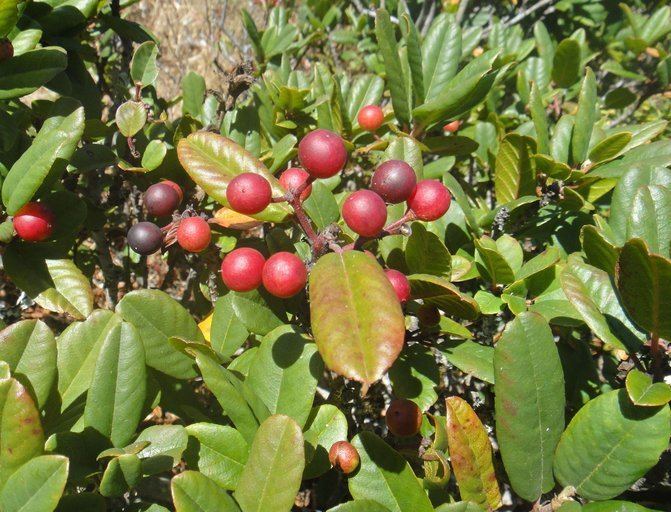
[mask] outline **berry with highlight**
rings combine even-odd
[[[263,255],[257,250],[250,248],[243,247],[235,249],[226,255],[221,264],[221,278],[228,289],[242,293],[256,289],[262,282],[262,276],[264,265],[266,261]]]
[[[181,247],[187,251],[197,253],[202,251],[207,248],[211,240],[211,230],[206,220],[200,217],[189,217],[181,220],[176,233],[177,241]]]
[[[346,223],[353,231],[362,236],[367,237],[374,237],[380,234],[385,225],[387,217],[387,211],[386,206],[382,198],[377,194],[369,190],[360,190],[351,194],[345,201],[342,208],[342,216]]]
[[[322,129],[318,129],[309,133],[300,141],[298,149],[298,157],[303,168],[313,177],[323,179],[333,176],[341,171],[346,164],[348,155],[342,138],[337,134],[328,130]]]
[[[417,184],[416,174],[411,166],[404,161],[400,160],[390,160],[379,165],[373,175],[371,183],[371,189],[382,197],[386,202],[396,204],[407,200],[412,194]]]
[[[297,255],[287,252],[279,252],[272,255],[266,262],[263,269],[262,278],[263,284],[266,290],[273,295],[282,298],[288,298],[294,296],[304,288],[307,281],[307,270],[303,261]]]
[[[237,212],[248,215],[255,214],[262,211],[270,204],[272,197],[272,190],[270,184],[267,179],[256,173],[247,172],[239,175],[232,179],[227,186],[226,195],[227,200],[231,208]]]
[[[440,181],[434,180],[422,180],[417,185],[407,202],[409,207],[414,213],[418,219],[425,221],[433,221],[443,216],[449,209],[451,202],[451,196],[449,191]]]

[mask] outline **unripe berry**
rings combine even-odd
[[[307,280],[307,270],[302,260],[294,254],[287,252],[279,252],[272,255],[266,262],[263,268],[262,277],[262,281],[266,290],[273,295],[282,298],[287,298],[297,294],[304,288]]]
[[[410,298],[411,290],[409,282],[406,276],[402,273],[394,269],[385,269],[385,273],[393,288],[400,302],[404,303]]]
[[[442,183],[436,180],[422,180],[417,185],[413,193],[407,201],[409,208],[414,212],[418,219],[425,221],[432,221],[441,217],[446,213],[450,206],[451,198],[449,191]]]
[[[455,120],[444,125],[443,129],[445,132],[452,133],[458,131],[462,123],[463,122],[459,120]]]
[[[29,202],[18,211],[13,218],[13,224],[18,236],[24,240],[33,242],[42,241],[50,237],[53,231],[55,221],[55,217],[53,213],[46,205],[36,202]]]
[[[167,185],[173,188],[177,193],[179,197],[179,202],[180,204],[183,200],[183,192],[180,186],[176,183],[170,180],[164,180],[159,183],[161,183]]]
[[[6,39],[0,39],[0,62],[6,61],[14,56],[14,50],[12,42]]]
[[[379,165],[373,175],[371,185],[372,190],[381,196],[386,202],[396,204],[407,200],[412,194],[417,184],[416,174],[411,166],[405,162],[400,160],[390,160]]]
[[[247,172],[239,175],[232,179],[227,186],[226,195],[228,201],[231,208],[237,212],[248,215],[259,213],[263,210],[270,204],[272,197],[272,190],[270,184],[267,179],[256,173]]]
[[[384,121],[384,114],[382,109],[376,105],[367,105],[360,110],[357,117],[360,127],[365,130],[371,132],[377,131],[382,125]]]
[[[180,201],[180,197],[176,190],[171,186],[165,183],[157,183],[150,186],[144,193],[144,203],[149,214],[157,217],[161,217],[169,215],[179,206]]]
[[[337,134],[324,129],[318,129],[309,133],[300,141],[298,149],[298,157],[303,168],[312,176],[316,178],[328,178],[338,173],[342,170],[346,163],[348,155],[342,138]]]
[[[353,231],[362,236],[367,237],[375,237],[381,232],[386,222],[387,216],[387,212],[385,204],[382,198],[374,192],[367,190],[360,190],[351,194],[345,201],[342,208],[342,216],[346,223]]]
[[[261,284],[264,265],[266,261],[263,255],[257,250],[250,248],[243,247],[235,249],[226,255],[221,265],[221,273],[222,279],[227,288],[234,291],[241,292],[246,292],[256,289]]]
[[[412,436],[418,433],[420,429],[422,421],[422,413],[418,406],[410,400],[404,399],[397,399],[392,401],[387,410],[385,418],[388,427],[392,434],[401,437],[405,437]]]
[[[143,255],[148,255],[157,251],[161,246],[163,242],[163,234],[160,229],[156,224],[149,222],[139,222],[131,227],[127,234],[127,241],[131,248],[137,253]]]
[[[356,470],[360,462],[360,458],[357,450],[352,444],[346,441],[338,441],[332,445],[329,451],[329,461],[333,467],[341,470],[345,474],[350,474]]]
[[[279,182],[284,189],[288,192],[293,192],[296,190],[306,182],[310,175],[303,169],[297,167],[293,167],[284,171],[279,178]],[[301,202],[308,198],[312,190],[312,186],[308,185],[300,195]]]
[[[432,327],[439,324],[441,317],[440,312],[437,307],[427,304],[422,304],[417,311],[417,316],[420,326],[427,327]]]
[[[197,253],[202,251],[207,248],[211,240],[211,230],[207,221],[200,217],[188,217],[181,220],[178,227],[176,235],[177,241],[182,248],[187,251]]]

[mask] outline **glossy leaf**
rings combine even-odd
[[[334,223],[340,218],[340,209],[336,200],[330,189],[323,183],[316,181],[312,186],[312,193],[303,203],[305,210],[319,231]]]
[[[218,486],[215,482],[199,472],[193,471],[186,471],[174,477],[171,481],[171,492],[176,512],[237,512],[240,510],[231,496],[222,488]]]
[[[330,404],[323,404],[312,409],[305,426],[304,432],[306,455],[306,466],[304,472],[303,479],[315,478],[322,475],[331,468],[328,454],[331,447],[335,442],[347,440],[348,426],[346,417],[338,408]]]
[[[631,400],[635,405],[653,407],[665,405],[671,400],[671,386],[664,382],[653,383],[650,376],[636,369],[632,369],[627,375],[626,380],[626,387],[628,395]]]
[[[571,151],[574,163],[581,163],[586,159],[590,140],[596,119],[598,114],[597,105],[596,79],[591,69],[587,68],[586,75],[582,82],[578,102],[578,110],[576,114],[574,131],[572,140]]]
[[[439,348],[449,363],[455,366],[460,370],[488,383],[494,384],[495,380],[493,361],[494,353],[494,348],[471,341],[452,341],[439,345]]]
[[[23,383],[35,398],[39,409],[44,407],[56,377],[56,343],[53,333],[44,322],[36,320],[23,320],[11,325],[0,332],[0,360],[7,362],[14,377]]]
[[[160,473],[165,471],[169,471],[180,462],[182,454],[187,447],[188,437],[187,433],[184,427],[180,425],[153,425],[144,429],[136,439],[135,444],[148,444],[136,454],[141,459],[142,471],[144,475],[150,475]]]
[[[613,159],[620,155],[632,139],[632,134],[629,132],[620,132],[608,137],[607,137],[594,146],[589,153],[589,160],[594,164],[596,164]]]
[[[408,277],[411,287],[411,297],[418,299],[423,299],[425,303],[434,305],[442,310],[447,314],[452,315],[469,320],[474,320],[479,316],[480,312],[477,302],[471,297],[460,292],[458,288],[445,279],[435,276],[424,274],[413,274]]]
[[[132,324],[137,330],[144,346],[147,365],[175,378],[191,378],[196,375],[192,360],[179,352],[169,344],[168,339],[172,336],[177,336],[196,341],[203,341],[202,335],[195,321],[186,309],[164,292],[157,290],[146,289],[134,291],[125,295],[117,305],[116,312],[126,321]]]
[[[389,512],[389,509],[375,501],[367,499],[363,499],[361,500],[356,500],[341,504],[328,510],[327,512]]]
[[[142,102],[136,101],[128,101],[120,105],[115,114],[115,119],[118,129],[124,137],[132,137],[138,133],[143,128],[147,121],[147,113]]]
[[[358,113],[364,106],[372,104],[378,104],[383,94],[385,85],[384,81],[381,77],[373,75],[359,75],[354,80],[347,92],[345,100],[347,107],[347,117],[352,120],[356,119]]]
[[[110,439],[114,446],[123,446],[131,439],[141,419],[141,413],[145,399],[146,379],[145,353],[138,331],[130,324],[124,322],[116,325],[109,330],[102,344],[87,396],[84,414],[86,424]]]
[[[532,119],[535,128],[537,140],[537,147],[538,153],[545,154],[549,154],[548,122],[544,104],[541,93],[535,82],[532,82],[530,94],[529,106]]]
[[[392,138],[384,154],[386,160],[396,159],[404,161],[410,165],[416,173],[418,180],[422,178],[423,174],[423,160],[422,151],[418,143],[415,139],[408,137],[401,136]]]
[[[4,37],[9,33],[16,23],[19,17],[18,7],[17,9],[18,0],[0,0],[0,37]]]
[[[581,232],[582,246],[588,263],[604,271],[610,275],[614,275],[616,262],[618,257],[618,251],[610,239],[609,240],[603,231],[594,226],[584,226]]]
[[[552,72],[552,78],[559,87],[568,87],[577,81],[580,71],[580,44],[574,39],[568,38],[561,41],[557,47],[554,54]]]
[[[469,404],[459,397],[454,396],[446,398],[446,409],[447,431],[450,459],[461,497],[465,501],[471,501],[479,505],[485,506],[490,509],[497,509],[501,503],[501,497],[492,462],[492,448],[485,428]]]
[[[641,186],[637,191],[633,199],[633,203],[626,227],[626,239],[637,238],[643,239],[647,244],[651,252],[671,258],[671,189],[660,185],[651,186]]]
[[[249,333],[242,322],[235,313],[231,301],[232,295],[228,294],[217,299],[214,310],[211,327],[211,346],[217,353],[224,357],[231,357],[237,350],[249,337]]]
[[[422,44],[423,79],[426,101],[431,100],[439,95],[443,89],[454,76],[457,71],[462,51],[462,36],[460,26],[448,14],[441,14],[435,18],[428,31]]]
[[[55,47],[46,47],[29,51],[0,63],[0,100],[16,98],[30,94],[62,72],[67,66],[67,53],[63,48]]]
[[[515,492],[526,500],[532,502],[555,486],[552,468],[554,451],[564,428],[564,410],[565,404],[563,371],[552,333],[546,319],[535,313],[522,313],[507,325],[494,350],[496,434],[505,468]]]
[[[350,492],[356,501],[367,499],[379,503],[387,508],[392,512],[402,512],[410,510],[417,512],[428,512],[433,510],[431,503],[410,466],[402,456],[380,438],[371,432],[363,432],[354,437],[352,443],[360,455],[360,468],[350,476],[348,483]]]
[[[424,412],[439,399],[435,389],[440,383],[439,369],[433,352],[427,348],[419,345],[414,345],[405,349],[389,371],[389,375],[395,397],[413,400]]]
[[[271,185],[274,197],[282,196],[284,192],[276,178],[271,175],[263,164],[250,153],[230,139],[214,133],[206,132],[196,132],[179,141],[177,151],[180,162],[186,171],[194,181],[204,189],[206,193],[222,205],[227,206],[226,189],[229,181],[236,176],[244,172],[253,172],[261,175],[268,180]],[[262,212],[252,216],[260,220],[276,222],[282,221],[289,213],[289,208],[283,203],[273,203]]]
[[[495,172],[495,187],[497,202],[500,204],[508,202],[526,195],[531,195],[535,193],[536,174],[530,156],[530,140],[516,134],[509,134],[502,140],[496,157]]]
[[[0,509],[5,512],[51,511],[55,509],[64,490],[68,474],[69,462],[66,457],[55,455],[44,455],[31,460],[22,466],[4,482],[4,486],[0,494]]]
[[[142,476],[141,462],[139,458],[136,454],[123,454],[112,459],[108,464],[103,473],[100,483],[100,494],[106,497],[119,497],[137,485]]]
[[[299,489],[305,464],[304,442],[301,430],[294,420],[284,415],[273,415],[262,423],[257,432],[251,447],[248,461],[241,475],[235,493],[235,498],[244,512],[258,511],[269,512],[290,510]]]
[[[130,66],[131,79],[137,84],[141,84],[142,88],[152,85],[158,76],[158,69],[156,61],[158,54],[158,46],[152,41],[146,41],[138,46],[135,51]]]
[[[555,476],[562,486],[574,486],[579,495],[591,500],[603,500],[615,497],[627,489],[657,463],[660,455],[667,447],[671,429],[671,409],[665,406],[659,408],[639,407],[631,404],[625,389],[610,391],[591,400],[577,412],[561,437],[555,456],[554,468]]]
[[[321,257],[311,272],[309,280],[310,305],[312,329],[316,344],[325,363],[330,369],[344,376],[370,385],[382,376],[398,356],[404,343],[405,331],[404,317],[396,295],[386,276],[377,262],[360,251],[346,251],[342,253],[331,253]]]
[[[451,275],[451,256],[448,250],[438,236],[427,230],[425,226],[418,222],[412,223],[412,234],[408,237],[405,250],[405,260],[408,268],[411,273],[433,275],[449,279]]]

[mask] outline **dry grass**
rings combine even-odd
[[[250,0],[142,0],[132,8],[127,17],[144,25],[156,35],[161,44],[160,62],[161,71],[157,84],[158,94],[165,97],[173,97],[180,94],[182,77],[189,71],[194,71],[204,76],[208,88],[220,90],[226,73],[242,60],[251,57],[251,49],[242,25],[240,13],[241,8],[247,9],[257,21],[263,21],[264,13],[257,3]]]

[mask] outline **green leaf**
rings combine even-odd
[[[503,247],[499,247],[498,242],[486,236],[474,241],[477,252],[476,257],[476,265],[481,275],[493,284],[508,284],[515,281],[515,270],[511,267],[510,263],[503,255],[502,251]]]
[[[262,423],[257,432],[251,447],[248,461],[241,475],[235,493],[235,497],[244,512],[261,511],[265,512],[284,511],[291,509],[300,486],[305,463],[304,443],[301,429],[295,421],[285,415],[273,415]]]
[[[627,151],[623,157],[604,164],[590,173],[590,177],[611,178],[620,178],[628,171],[637,171],[649,174],[654,173],[668,173],[668,169],[660,169],[671,164],[671,145],[668,140],[660,140],[648,144],[644,144]]]
[[[424,412],[439,399],[435,389],[440,383],[439,369],[432,351],[426,347],[419,345],[413,345],[404,350],[389,371],[389,375],[395,397],[413,400]]]
[[[626,388],[629,397],[635,405],[653,407],[665,405],[671,400],[671,386],[664,382],[653,383],[650,376],[636,369],[632,369],[627,375],[626,380]]]
[[[636,324],[653,334],[665,339],[671,338],[671,317],[668,313],[671,309],[671,297],[668,292],[671,287],[671,260],[655,254],[650,254],[645,243],[639,239],[632,239],[623,246],[616,267],[616,281],[620,297],[625,308]]]
[[[19,0],[0,0],[0,37],[4,38],[12,29],[18,20],[19,16],[18,7]]]
[[[130,68],[131,79],[143,88],[152,85],[158,76],[158,68],[157,63],[158,51],[158,47],[156,43],[152,41],[145,41],[136,48],[131,61]]]
[[[409,97],[406,85],[406,77],[401,66],[394,27],[391,22],[389,14],[384,8],[376,10],[375,31],[380,53],[383,59],[387,81],[390,89],[392,103],[396,117],[402,125],[410,125],[410,113]]]
[[[557,47],[554,54],[552,70],[552,78],[558,87],[567,88],[573,84],[578,80],[581,65],[580,48],[580,44],[574,39],[568,38],[561,41]]]
[[[406,51],[411,75],[412,87],[416,100],[419,104],[424,102],[425,92],[423,77],[423,66],[419,33],[415,24],[408,14],[403,14],[401,25],[406,41]]]
[[[422,223],[414,222],[412,225],[412,233],[407,241],[405,255],[406,264],[410,272],[420,274],[428,274],[449,279],[451,275],[451,256],[448,250],[438,236],[433,233],[428,231]]]
[[[218,486],[215,482],[204,475],[195,471],[185,471],[172,479],[171,484],[171,492],[176,512],[237,512],[240,510],[233,499],[225,490]]]
[[[310,413],[318,381],[323,373],[323,364],[314,344],[294,326],[286,325],[272,331],[261,340],[260,346],[253,359],[245,382],[265,404],[271,414],[283,414],[293,418],[302,428]]]
[[[391,140],[384,153],[384,160],[390,160],[394,159],[404,161],[412,167],[419,181],[423,176],[423,162],[422,151],[416,140],[410,137],[402,136],[397,136]]]
[[[346,417],[338,408],[330,404],[324,404],[313,408],[305,426],[304,433],[306,456],[306,465],[303,476],[304,480],[320,476],[328,471],[331,467],[328,454],[331,447],[335,442],[347,440],[348,426]]]
[[[587,68],[585,76],[582,82],[578,102],[578,108],[575,118],[575,123],[571,145],[572,158],[574,163],[582,163],[586,158],[593,129],[598,116],[597,100],[596,79],[594,74],[590,68]]]
[[[18,380],[11,378],[1,378],[5,376],[0,374],[0,441],[0,483],[0,490],[7,481],[8,477],[18,469],[22,464],[39,455],[43,452],[44,436],[39,413],[30,395],[26,389]]]
[[[211,337],[210,341],[213,349],[224,358],[231,357],[237,350],[249,337],[249,333],[245,327],[244,323],[238,318],[232,305],[232,294],[227,294],[217,299],[214,310],[211,327]]]
[[[529,105],[532,120],[536,131],[537,149],[538,153],[545,154],[549,154],[549,149],[548,122],[542,95],[537,86],[536,82],[532,82],[531,87]]]
[[[460,370],[488,383],[494,384],[495,380],[493,363],[494,351],[493,347],[466,340],[468,341],[450,341],[439,345],[438,347],[449,363],[455,366]]]
[[[390,512],[389,509],[375,501],[366,499],[356,500],[341,504],[327,510],[327,512]]]
[[[281,307],[281,302],[264,292],[254,291],[245,293],[229,292],[231,296],[231,305],[236,315],[240,320],[248,331],[254,334],[265,335],[274,329],[286,323],[286,313]]]
[[[411,510],[415,512],[428,512],[433,510],[431,503],[410,466],[402,456],[380,438],[371,432],[363,432],[354,437],[352,443],[360,455],[360,468],[350,476],[348,483],[349,491],[356,500],[372,500],[384,506],[392,512],[403,512]]]
[[[0,509],[4,512],[50,511],[55,509],[64,490],[68,473],[69,462],[66,457],[55,455],[44,455],[31,460],[22,466],[5,481],[3,490],[0,494]]]
[[[582,512],[655,512],[651,509],[647,508],[635,503],[617,500],[599,502],[593,502],[585,504],[582,508]],[[563,509],[558,512],[565,512]],[[568,510],[566,512],[573,512]]]
[[[314,338],[325,365],[342,376],[362,382],[367,386],[378,380],[398,357],[404,343],[405,331],[404,317],[400,305],[393,289],[382,269],[376,261],[360,251],[346,251],[341,253],[330,253],[321,257],[311,271],[309,282],[311,321]]]
[[[560,118],[555,127],[554,133],[551,142],[550,152],[553,159],[558,162],[566,164],[569,159],[570,147],[571,139],[575,123],[575,118],[573,115],[565,114],[560,117]]]
[[[514,491],[527,501],[533,502],[555,486],[552,469],[554,451],[564,428],[564,410],[565,404],[563,371],[552,332],[546,320],[537,313],[524,312],[508,324],[494,350],[496,433],[504,465]]]
[[[638,407],[631,403],[624,389],[609,391],[589,401],[573,418],[561,438],[555,454],[554,473],[561,486],[574,486],[579,495],[590,500],[604,500],[620,495],[657,463],[661,454],[667,447],[671,429],[671,409],[666,406],[658,408]]]
[[[492,509],[497,509],[502,501],[492,462],[492,448],[486,430],[476,414],[467,402],[456,396],[446,398],[447,434],[450,458],[454,474],[456,478],[461,498]]]
[[[610,276],[604,271],[582,262],[579,257],[572,255],[560,275],[560,279],[563,291],[585,322],[600,339],[609,344],[629,352],[638,350],[645,339],[645,334],[635,327],[621,304]]]
[[[105,469],[101,479],[99,488],[101,496],[110,497],[119,497],[137,485],[142,476],[141,462],[139,458],[136,454],[122,454],[111,460]]]
[[[147,365],[175,378],[186,379],[196,376],[192,360],[175,349],[168,341],[169,337],[175,336],[199,342],[204,341],[200,330],[188,311],[166,293],[159,290],[144,289],[131,292],[123,297],[121,301],[117,304],[116,311],[124,320],[132,324],[137,330],[144,346]]]
[[[445,503],[441,505],[436,508],[436,512],[484,512],[484,509],[477,505],[472,502],[460,501],[461,502],[449,503]]]
[[[340,217],[340,211],[336,200],[333,194],[327,185],[319,181],[312,184],[312,191],[309,197],[305,201],[303,205],[310,218],[314,223],[318,230],[322,230],[333,223],[337,222]]]
[[[56,343],[53,333],[44,322],[36,320],[24,320],[11,325],[0,332],[0,360],[7,362],[14,377],[23,383],[31,392],[36,399],[37,406],[41,409],[44,407],[56,377]]]
[[[581,233],[582,246],[588,263],[606,272],[610,275],[614,275],[616,262],[618,257],[618,250],[607,237],[602,230],[594,226],[587,225],[582,228]]]
[[[203,103],[205,99],[206,89],[206,83],[204,78],[199,74],[193,71],[189,71],[184,77],[181,84],[182,88],[182,112],[197,118],[203,110]]]
[[[425,303],[433,305],[443,310],[446,314],[460,317],[469,320],[474,320],[479,316],[480,312],[477,302],[472,298],[460,292],[458,288],[445,279],[439,277],[426,274],[415,274],[407,276],[411,285],[411,296],[416,299],[423,299]]]
[[[455,22],[453,18],[446,14],[441,14],[435,18],[428,31],[422,44],[423,80],[426,92],[425,96],[427,101],[434,99],[440,94],[457,72],[462,50],[462,37],[460,25]]]
[[[115,119],[118,129],[124,137],[132,137],[138,133],[143,128],[147,121],[147,113],[143,103],[138,101],[127,101],[118,107],[115,115]]]
[[[110,439],[114,446],[123,446],[131,439],[140,421],[145,398],[146,378],[145,355],[138,331],[130,324],[123,322],[110,329],[102,344],[87,396],[84,416],[86,424]]]
[[[70,98],[61,98],[55,102],[48,118],[44,123],[30,146],[12,166],[4,181],[2,188],[2,198],[9,215],[14,214],[25,204],[30,201],[41,186],[47,186],[64,171],[67,160],[72,156],[84,130],[84,109],[79,102]],[[0,64],[0,77],[4,76],[1,69],[3,64]]]
[[[671,189],[657,185],[642,186],[636,191],[626,227],[626,239],[641,238],[646,242],[651,252],[665,256],[671,256]]]
[[[157,474],[162,472],[169,471],[180,462],[182,454],[187,447],[188,437],[187,433],[184,427],[180,425],[153,425],[143,430],[137,438],[134,444],[145,443],[149,444],[137,453],[142,463],[142,471],[144,475],[148,475]]]
[[[194,467],[225,489],[234,490],[237,486],[240,475],[248,459],[249,447],[243,436],[235,429],[229,426],[219,425],[211,423],[196,423],[185,427],[191,439],[185,457],[189,467]]]
[[[253,172],[261,175],[270,182],[274,197],[279,197],[285,194],[277,179],[272,176],[261,162],[250,153],[230,139],[214,133],[206,132],[196,132],[179,141],[177,152],[181,164],[194,181],[204,189],[206,193],[222,205],[227,206],[226,189],[229,181],[236,176],[244,172]],[[262,212],[252,216],[263,221],[279,222],[285,219],[290,213],[289,207],[282,203],[272,203]]]
[[[530,157],[530,149],[531,139],[512,133],[502,139],[496,158],[495,169],[495,188],[497,203],[502,204],[527,195],[535,195],[536,173]]]
[[[58,338],[57,364],[58,372],[58,389],[61,401],[61,411],[66,410],[72,403],[89,389],[100,350],[105,339],[112,328],[121,322],[121,318],[110,311],[102,310],[96,310],[83,322],[74,322],[65,329]]]
[[[0,63],[0,100],[18,98],[32,93],[66,69],[67,65],[67,52],[61,47],[46,47],[29,51]]]
[[[5,270],[17,286],[42,307],[55,312],[66,313],[77,319],[84,319],[91,313],[93,306],[93,294],[88,280],[71,259],[50,259],[44,260],[40,255],[39,247],[31,248],[27,243],[13,243],[8,246],[4,255]]]
[[[359,75],[354,80],[347,92],[345,102],[347,106],[346,113],[347,118],[351,120],[356,120],[358,112],[365,106],[379,103],[382,97],[385,86],[384,81],[381,77],[374,75]]]
[[[597,144],[590,150],[588,158],[595,165],[610,160],[619,156],[633,138],[631,132],[620,132],[605,138]]]
[[[151,140],[147,146],[142,156],[141,165],[144,168],[151,171],[160,166],[164,159],[167,153],[167,146],[165,142],[157,140]]]

